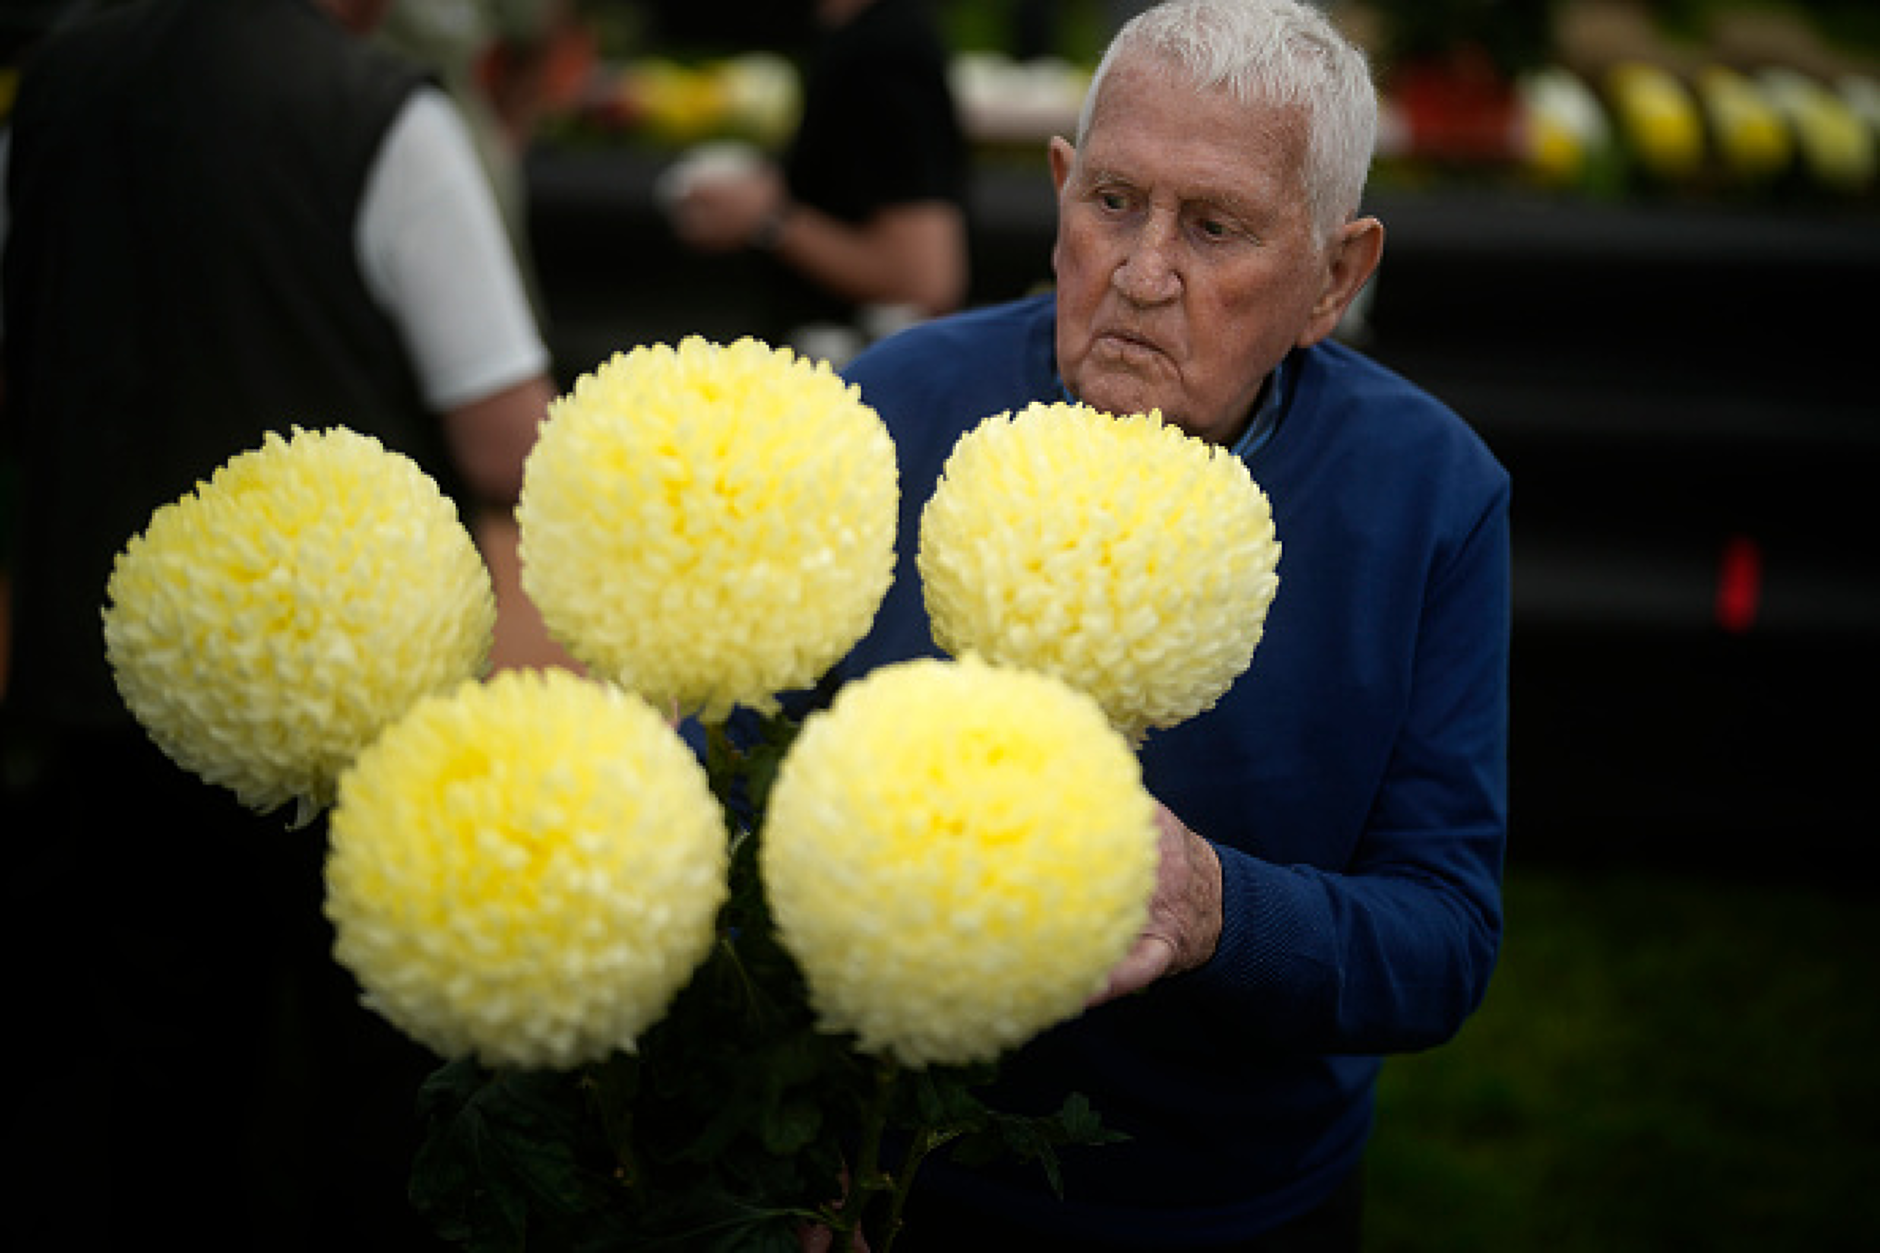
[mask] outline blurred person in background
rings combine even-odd
[[[528,195],[523,161],[544,117],[571,103],[570,79],[584,70],[592,54],[574,17],[575,0],[395,0],[373,38],[433,71],[459,108],[470,129],[493,189],[539,321],[546,315],[528,236]]]
[[[1362,1170],[1381,1055],[1432,1047],[1455,1033],[1483,998],[1500,949],[1506,808],[1509,582],[1508,477],[1479,439],[1446,405],[1331,336],[1382,256],[1383,224],[1359,211],[1377,128],[1377,98],[1364,57],[1311,8],[1288,0],[1169,0],[1124,26],[1096,74],[1072,143],[1054,138],[1048,151],[1058,202],[1054,293],[938,319],[874,345],[844,371],[896,437],[902,490],[899,569],[872,628],[834,680],[935,651],[916,564],[920,514],[958,437],[992,415],[1069,399],[1118,415],[1150,411],[1243,460],[1270,500],[1282,555],[1277,592],[1253,664],[1210,711],[1144,740],[1143,780],[1160,802],[1161,866],[1148,927],[1096,1006],[1006,1057],[990,1103],[1023,1114],[1047,1114],[1079,1092],[1127,1142],[1062,1152],[1062,1199],[1037,1165],[968,1167],[935,1155],[918,1175],[897,1250],[927,1251],[1357,1253],[1362,1244]]]
[[[702,170],[674,188],[670,209],[679,239],[706,254],[752,249],[769,254],[777,261],[778,283],[767,335],[780,342],[801,325],[822,324],[852,327],[874,316],[890,325],[953,311],[965,302],[970,278],[966,210],[968,154],[948,78],[948,51],[924,0],[814,0],[814,18],[820,34],[805,73],[802,116],[779,166],[762,160]]]
[[[9,1040],[9,1235],[20,1248],[137,1247],[170,1237],[193,1249],[420,1250],[428,1240],[406,1200],[417,1086],[436,1061],[357,1004],[357,989],[334,961],[320,903],[324,826],[290,832],[282,815],[259,817],[162,757],[123,707],[105,659],[100,616],[114,556],[153,514],[272,430],[348,425],[415,459],[453,498],[485,549],[499,588],[499,663],[548,661],[536,619],[518,599],[512,513],[524,460],[551,395],[549,362],[488,183],[460,114],[414,66],[366,43],[388,0],[137,0],[101,6],[45,36],[25,60],[5,158],[3,452],[18,469],[10,677],[0,715],[5,801],[7,950],[18,1012]]]

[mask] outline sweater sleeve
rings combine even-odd
[[[1282,1047],[1333,1053],[1386,1053],[1434,1046],[1454,1034],[1485,994],[1501,935],[1500,881],[1506,829],[1505,778],[1509,544],[1506,481],[1446,564],[1431,572],[1416,639],[1409,704],[1354,855],[1341,871],[1275,864],[1217,842],[1223,873],[1224,930],[1215,957],[1180,981],[1184,995],[1200,998],[1255,1036]]]

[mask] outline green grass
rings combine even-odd
[[[1654,872],[1611,874],[1530,869],[1509,874],[1507,938],[1501,966],[1483,1008],[1450,1045],[1386,1065],[1369,1174],[1368,1248],[1376,1253],[1503,1251],[1818,1251],[1880,1247],[1880,1004],[1876,996],[1880,925],[1870,886],[1705,881]]]

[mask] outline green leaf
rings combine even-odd
[[[760,727],[761,741],[746,751],[746,784],[749,800],[754,812],[761,814],[766,810],[769,794],[779,768],[800,730],[800,724],[782,715],[764,719]]]
[[[982,1070],[930,1068],[915,1073],[913,1093],[916,1125],[958,1133],[976,1131],[985,1125],[990,1112],[981,1099],[974,1094],[973,1087],[982,1084],[991,1076]]]
[[[822,1129],[823,1121],[819,1107],[806,1099],[781,1099],[766,1107],[761,1129],[762,1144],[770,1152],[780,1155],[792,1154],[810,1145]]]
[[[421,1089],[419,1107],[429,1131],[415,1158],[411,1183],[411,1201],[444,1238],[460,1241],[475,1253],[508,1253],[525,1248],[539,1225],[555,1225],[610,1204],[605,1178],[584,1166],[577,1155],[592,1126],[582,1079],[562,1073],[490,1071],[467,1060],[443,1066]]]
[[[1092,1146],[1125,1142],[1130,1138],[1126,1133],[1105,1127],[1099,1114],[1084,1094],[1079,1092],[1068,1096],[1055,1116],[1064,1144]]]
[[[505,1253],[523,1248],[526,1232],[526,1204],[506,1188],[490,1189],[484,1178],[484,1162],[493,1154],[492,1133],[475,1098],[487,1080],[481,1069],[468,1061],[451,1063],[434,1074],[420,1089],[419,1108],[431,1130],[415,1156],[410,1185],[410,1200],[442,1238],[463,1244],[476,1253]]]
[[[1128,1135],[1105,1127],[1098,1113],[1082,1093],[1071,1093],[1054,1114],[1026,1117],[988,1110],[985,1127],[956,1141],[951,1151],[955,1160],[965,1165],[985,1165],[1000,1160],[1037,1161],[1055,1194],[1063,1196],[1062,1169],[1057,1149],[1066,1146],[1098,1146],[1128,1140]]]

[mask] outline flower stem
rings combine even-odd
[[[706,736],[706,768],[711,787],[722,803],[726,803],[729,785],[741,764],[742,754],[730,738],[723,721],[703,723]]]
[[[615,1178],[637,1196],[645,1196],[646,1180],[634,1145],[635,1123],[635,1102],[623,1090],[616,1068],[636,1065],[632,1059],[616,1054],[605,1061],[588,1065],[583,1084],[614,1157]]]
[[[883,1056],[878,1059],[875,1088],[865,1109],[860,1146],[860,1156],[853,1189],[854,1204],[848,1207],[847,1222],[836,1232],[841,1241],[835,1247],[846,1249],[849,1245],[847,1239],[857,1227],[861,1227],[875,1195],[881,1192],[895,1192],[896,1198],[891,1208],[891,1222],[899,1214],[902,1182],[884,1173],[881,1166],[881,1145],[900,1068],[891,1057]],[[892,1227],[884,1237],[883,1252],[893,1241]]]
[[[904,1209],[917,1173],[925,1157],[935,1148],[952,1138],[952,1134],[936,1132],[933,1128],[923,1126],[910,1145],[894,1187],[881,1253],[889,1253],[902,1226]]]

